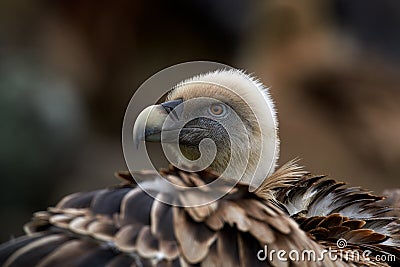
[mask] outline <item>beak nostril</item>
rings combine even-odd
[[[183,110],[182,104],[180,107],[179,105],[183,103],[183,100],[181,99],[176,99],[178,100],[174,100],[162,103],[161,105],[169,115],[171,112],[173,116],[177,119],[178,119]]]
[[[183,101],[182,99],[177,99],[179,100],[174,100],[166,102],[165,102],[161,104],[164,109],[169,113],[173,110],[179,105],[184,102]]]
[[[173,108],[172,108],[168,106],[163,106],[163,107],[167,112],[168,113],[172,112]]]

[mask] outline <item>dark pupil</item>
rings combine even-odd
[[[220,106],[214,106],[213,108],[213,112],[216,114],[220,114],[222,109],[221,108]]]

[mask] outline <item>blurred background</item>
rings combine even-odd
[[[136,88],[151,75],[168,66],[185,61],[202,60],[218,61],[256,74],[271,90],[279,112],[281,144],[281,163],[296,157],[313,173],[330,175],[336,178],[380,193],[386,188],[400,187],[400,2],[387,0],[376,1],[370,0],[306,0],[302,2],[286,0],[220,0],[169,1],[119,0],[114,1],[40,0],[1,0],[0,5],[0,192],[0,242],[22,233],[22,224],[29,220],[32,212],[54,205],[62,196],[75,191],[91,190],[117,183],[113,176],[114,171],[126,169],[121,146],[121,127],[125,109]]]

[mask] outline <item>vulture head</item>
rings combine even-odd
[[[279,153],[278,124],[274,107],[267,88],[256,79],[241,71],[232,69],[233,70],[220,70],[199,75],[183,81],[175,86],[170,92],[163,103],[151,106],[142,111],[135,122],[134,131],[134,138],[137,145],[140,141],[161,142],[164,148],[164,152],[169,151],[167,158],[180,168],[187,166],[199,166],[197,170],[208,169],[216,172],[227,178],[257,187],[266,178],[274,172]]]

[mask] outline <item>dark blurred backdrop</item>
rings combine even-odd
[[[385,188],[399,187],[400,151],[400,2],[384,0],[378,2],[371,0],[306,0],[301,2],[286,0],[220,0],[169,1],[119,0],[114,1],[40,0],[2,0],[0,4],[0,116],[1,120],[0,145],[0,241],[22,233],[21,228],[34,212],[55,204],[62,196],[71,192],[94,189],[116,183],[112,172],[126,169],[121,148],[121,125],[125,109],[136,88],[151,75],[168,66],[185,61],[200,60],[218,61],[257,74],[271,90],[279,111],[282,163],[295,157],[302,157],[302,163],[315,173],[329,174],[341,180],[365,187],[378,193]]]

